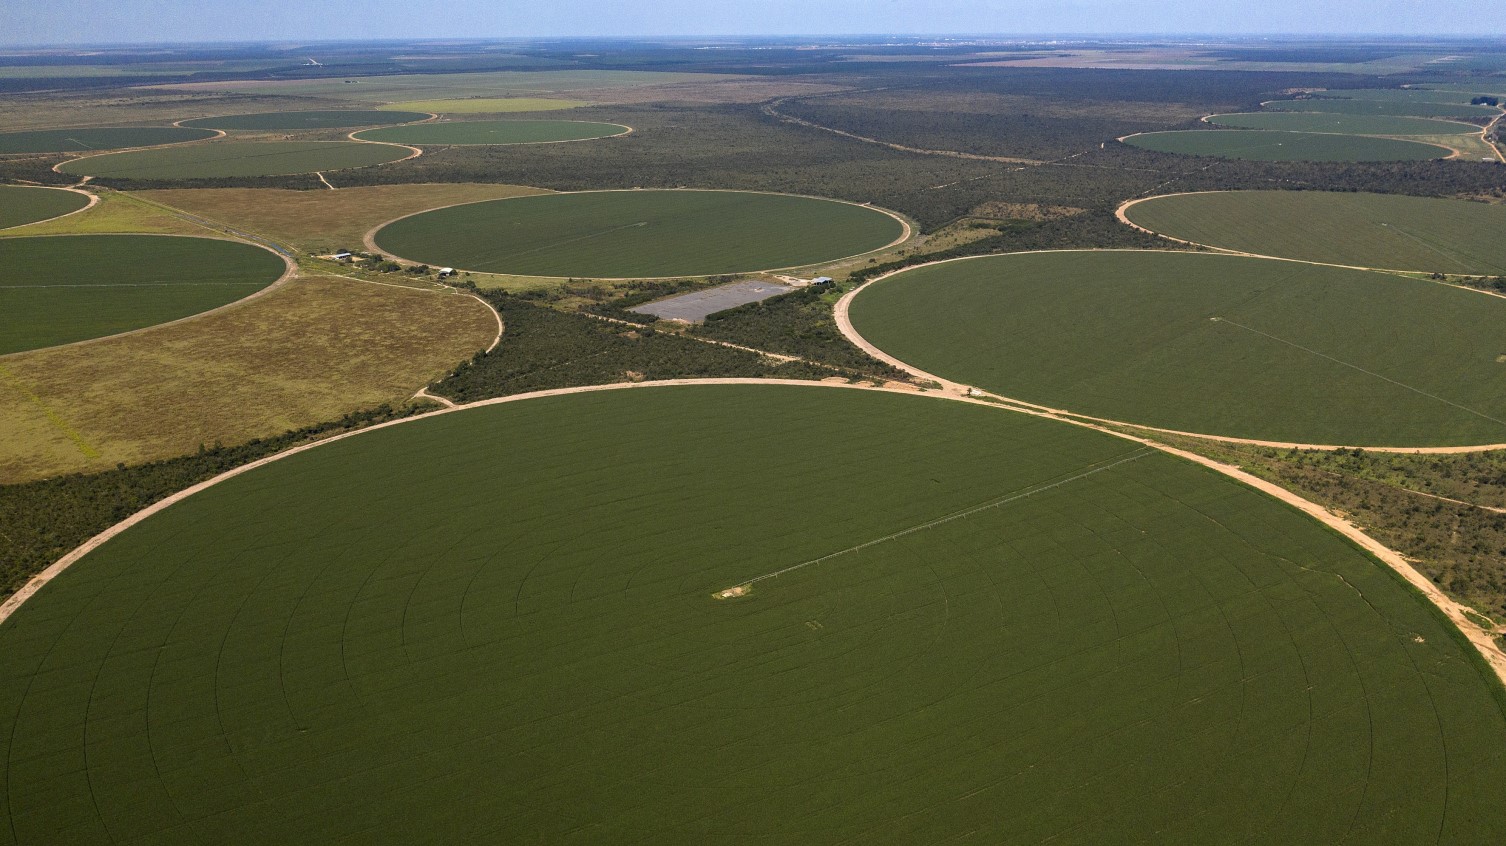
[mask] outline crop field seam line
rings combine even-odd
[[[1119,456],[1089,465],[1074,475],[1054,481],[1039,483],[971,507],[958,511],[831,553],[738,582],[734,587],[748,586],[880,544],[1036,495],[1158,453],[1153,448],[1143,447],[1126,456]]]

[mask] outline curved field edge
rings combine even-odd
[[[347,170],[391,164],[414,158],[422,154],[420,149],[398,144],[362,141],[213,141],[202,143],[98,153],[65,160],[52,168],[60,174],[111,179],[183,179],[282,176]],[[246,163],[256,159],[269,159],[274,156],[295,162],[281,166],[271,165],[268,160],[259,167]],[[99,160],[114,159],[114,172],[103,172]],[[220,155],[233,148],[242,151],[237,154]]]
[[[569,143],[621,137],[632,133],[634,129],[627,125],[607,122],[536,119],[526,119],[487,121],[455,121],[439,123],[423,123],[361,130],[348,135],[353,140],[421,146],[507,146],[511,145]],[[600,127],[593,134],[562,132],[563,137],[520,138],[513,140],[479,140],[467,137],[444,138],[445,133],[476,129],[497,124],[567,124],[571,128]]]
[[[80,241],[62,241],[58,239],[79,239],[99,244],[161,238],[254,248],[272,256],[281,263],[281,272],[259,281],[227,280],[224,285],[248,289],[230,299],[199,296],[196,301],[201,306],[188,311],[172,303],[149,306],[140,314],[142,303],[131,301],[132,290],[151,289],[151,282],[138,289],[131,284],[104,284],[91,287],[66,285],[12,286],[2,294],[33,299],[31,307],[10,314],[22,313],[32,334],[19,336],[24,347],[13,341],[6,345],[14,348],[0,351],[0,362],[11,356],[86,345],[189,321],[244,303],[279,288],[297,274],[297,264],[289,257],[263,244],[225,236],[152,233],[69,234],[29,235],[0,239],[0,253],[27,247],[27,242],[74,245]],[[49,333],[37,333],[34,321],[50,310],[61,316],[64,325]],[[74,303],[55,310],[43,302],[50,290],[57,299],[75,299]],[[44,274],[47,268],[21,267],[19,272]],[[195,282],[184,285],[178,290],[189,293],[202,284]],[[74,328],[67,328],[68,319],[74,319]]]
[[[887,275],[861,288],[865,296],[838,304],[847,337],[895,366],[945,382],[969,382],[1016,403],[1090,419],[1198,437],[1257,443],[1348,443],[1394,451],[1465,451],[1499,443],[1506,424],[1499,416],[1499,395],[1489,388],[1500,375],[1488,312],[1506,307],[1498,298],[1415,279],[1316,264],[1218,253],[1130,250],[1049,250],[932,262]],[[1452,331],[1439,335],[1429,323],[1398,321],[1391,313],[1399,302],[1446,323]],[[1391,333],[1394,343],[1380,344],[1371,330]],[[1074,296],[1095,304],[1091,311],[1070,305]],[[1403,350],[1427,350],[1433,359],[1410,357]],[[949,285],[947,297],[934,296],[938,285]]]
[[[1369,593],[1373,588],[1373,583],[1370,583],[1370,580],[1363,581],[1358,587],[1351,586],[1348,580],[1345,580],[1345,574],[1350,578],[1355,578],[1355,572],[1347,569],[1337,569],[1337,571],[1332,571],[1323,565],[1319,565],[1319,560],[1312,560],[1311,563],[1319,568],[1311,578],[1304,577],[1304,584],[1310,587],[1316,587],[1316,580],[1322,581],[1322,585],[1321,589],[1329,596],[1339,596],[1339,598],[1348,598],[1349,594],[1349,590],[1363,590],[1364,593]],[[1287,689],[1285,685],[1286,680],[1293,680],[1300,683],[1301,677],[1299,676],[1294,679],[1289,679],[1285,676],[1276,676],[1276,674],[1265,674],[1258,671],[1254,671],[1250,674],[1241,667],[1236,668],[1244,679],[1242,679],[1242,685],[1245,689],[1249,689],[1252,681],[1259,696],[1259,691],[1273,691],[1278,688]],[[1476,775],[1478,778],[1480,774],[1473,772],[1473,766],[1480,766],[1478,765],[1465,765],[1470,759],[1470,751],[1468,751],[1468,745],[1462,750],[1455,750],[1455,745],[1449,744],[1447,749],[1453,758],[1453,762],[1456,766],[1456,777],[1470,777],[1470,775]],[[713,666],[723,664],[729,664],[733,667],[742,667],[739,663],[739,657],[738,653],[734,652],[729,655],[717,655],[717,653],[709,653],[692,660],[697,662],[697,665],[711,665]],[[924,579],[921,583],[913,583],[913,578],[907,577],[901,577],[904,583],[896,583],[896,587],[904,587],[911,590],[920,590],[920,594],[915,592],[913,596],[909,595],[902,596],[906,604],[911,601],[925,601],[926,597],[925,592],[926,588]],[[1195,509],[1206,509],[1205,517],[1212,521],[1217,522],[1219,517],[1223,515],[1223,511],[1217,505],[1217,503],[1203,503],[1200,500],[1200,505],[1188,503]],[[1408,769],[1414,766],[1422,772],[1425,767],[1431,772],[1431,763],[1434,758],[1431,753],[1432,749],[1431,745],[1428,746],[1429,753],[1415,760],[1408,760]],[[1090,608],[1095,602],[1092,593],[1092,586],[1089,584],[1083,584],[1082,588],[1087,590],[1087,596],[1075,596],[1070,593],[1065,597],[1079,604],[1087,604]],[[1416,688],[1410,685],[1400,685],[1392,692],[1398,697],[1398,701],[1402,701],[1402,697],[1411,697],[1411,695],[1419,695],[1423,693],[1423,688]],[[1438,647],[1430,646],[1423,646],[1420,643],[1419,646],[1404,646],[1405,651],[1414,657],[1410,660],[1416,662],[1421,652],[1435,652]],[[1137,618],[1133,612],[1136,607],[1136,602],[1130,602],[1126,597],[1126,604],[1119,607],[1119,612],[1127,622]],[[843,741],[830,751],[837,751],[837,748],[848,748],[848,750],[857,750],[857,754],[867,754],[863,742],[849,742]],[[807,584],[812,584],[817,587],[821,586],[822,581],[815,581],[815,583],[807,583],[806,578],[801,575],[801,577],[791,577],[792,583],[790,587],[794,587],[795,590],[801,590],[806,589]],[[1405,641],[1405,629],[1409,629],[1417,623],[1409,622],[1400,624],[1405,627],[1400,631],[1391,632],[1386,636],[1387,640]],[[903,665],[906,659],[911,658],[910,650],[906,650],[900,655],[884,655],[884,664],[889,664],[893,661],[897,661]],[[820,619],[824,619],[837,630],[830,633],[833,634],[839,634],[842,629],[834,627],[833,618],[827,616],[832,612],[829,610],[822,611],[817,608],[812,608],[812,613],[815,613]],[[1023,640],[1026,645],[1026,652],[1029,652],[1029,647],[1036,639],[1036,635],[1028,631],[1021,631],[1019,636],[1011,635],[1017,640]],[[1178,742],[1185,741],[1192,748],[1197,748],[1197,738],[1188,738],[1188,736],[1177,735],[1179,727],[1170,727],[1174,735],[1178,736]],[[1307,660],[1316,658],[1316,652],[1309,656],[1309,653],[1304,652],[1299,655],[1292,655],[1288,658],[1293,658],[1300,662],[1306,672]],[[1450,828],[1447,830],[1452,838],[1468,838],[1468,830],[1461,835],[1457,829],[1452,827],[1459,824],[1454,819],[1450,824]],[[897,840],[905,840],[907,837],[903,831],[890,832],[886,832],[875,837],[891,837]],[[1335,692],[1328,686],[1328,682],[1333,682],[1333,679],[1327,679],[1327,677],[1318,677],[1314,682],[1318,682],[1318,686],[1328,692]],[[760,589],[772,593],[786,592],[786,584],[783,580],[772,589]],[[1362,658],[1366,659],[1366,662],[1376,661],[1376,653],[1364,648]],[[1075,741],[1067,748],[1066,753],[1069,757],[1073,754],[1080,754],[1084,752],[1083,748],[1075,748]],[[1140,641],[1132,641],[1128,644],[1119,644],[1118,650],[1129,650],[1129,653],[1134,653],[1134,645]],[[853,653],[850,659],[843,659],[843,664],[848,664],[848,662],[863,662],[864,658],[858,653]],[[774,596],[766,596],[762,599],[757,591],[750,602],[767,602],[774,598]],[[1008,701],[1000,701],[994,700],[992,707],[996,712],[998,708],[1008,708]],[[1413,747],[1410,746],[1411,742],[1406,739],[1393,738],[1409,751],[1413,751]],[[322,812],[328,817],[335,817],[333,825],[339,825],[339,814],[332,814],[328,813],[328,808],[322,808]],[[1434,635],[1431,628],[1416,629],[1427,633],[1429,644],[1434,640]],[[1308,821],[1301,812],[1296,815],[1302,822],[1292,822],[1289,820],[1288,825],[1299,825]],[[656,779],[652,777],[645,781],[645,787],[651,790],[653,785],[658,783]],[[1498,702],[1494,707],[1497,711],[1496,716],[1491,718],[1492,725],[1500,723],[1500,716],[1498,713]],[[1160,770],[1160,766],[1152,766],[1151,771],[1147,772],[1153,779]],[[955,602],[959,599],[967,599],[965,591],[954,596],[951,601]],[[1297,623],[1298,621],[1284,616],[1282,624],[1284,626],[1290,623]],[[865,825],[875,825],[875,823],[884,823],[884,820],[876,819],[866,821]],[[1264,738],[1268,735],[1262,730],[1255,730],[1254,735],[1259,735],[1259,738]],[[1324,575],[1321,574],[1326,574],[1330,577],[1337,577],[1337,584],[1332,581],[1324,581]],[[1188,475],[1184,471],[1172,469],[1176,471],[1173,476],[1183,477]],[[1274,639],[1278,645],[1283,640],[1279,636],[1280,626],[1276,627],[1277,637]],[[1268,656],[1263,652],[1256,656],[1256,661],[1263,661]],[[968,617],[960,617],[956,622],[960,626],[967,622]],[[1450,694],[1455,695],[1461,694],[1461,690],[1450,687],[1449,690]],[[1087,736],[1091,736],[1095,735],[1096,730],[1088,729],[1083,729]],[[164,668],[164,672],[169,678],[173,676],[172,668]],[[765,745],[769,741],[780,741],[776,734],[773,738],[765,738]],[[1435,803],[1430,799],[1426,799],[1422,803],[1431,807]],[[1053,721],[1059,720],[1059,718],[1066,717],[1066,714],[1057,714],[1053,716]],[[1113,611],[1113,605],[1117,605],[1117,601],[1114,604],[1104,608],[1105,614],[1109,611]],[[1345,638],[1345,632],[1339,631],[1335,631],[1338,638]],[[690,730],[690,732],[695,732],[692,726],[683,726],[680,730]],[[1176,766],[1174,765],[1167,765],[1158,755],[1158,762],[1162,766]],[[1094,698],[1092,697],[1081,697],[1081,695],[1074,694],[1077,701],[1084,700],[1084,698]],[[955,585],[960,590],[964,589],[966,583],[959,583]],[[1267,679],[1267,683],[1258,682],[1257,678],[1263,676]],[[1272,681],[1278,679],[1282,679],[1281,685],[1273,685]],[[1448,733],[1447,738],[1452,739],[1457,737],[1456,733]],[[871,560],[865,565],[859,565],[868,568],[872,568],[873,564]],[[964,603],[958,611],[963,611],[967,610],[968,605]],[[1345,599],[1352,605],[1359,606],[1353,599]],[[1295,697],[1301,698],[1300,692],[1291,691]],[[761,388],[761,390],[777,390],[777,388],[771,387]],[[1392,652],[1392,659],[1399,658],[1398,653]],[[1456,722],[1450,717],[1450,726],[1456,726]],[[1279,778],[1282,782],[1282,786],[1286,786],[1286,778]],[[1384,772],[1384,768],[1377,768],[1375,773]],[[1292,789],[1295,789],[1295,785],[1298,781],[1292,780]],[[851,602],[845,594],[841,597],[846,601]],[[351,625],[351,619],[346,619],[346,626]],[[1479,701],[1473,700],[1477,702],[1470,708],[1477,708]],[[954,552],[949,556],[955,558],[959,556]],[[1261,706],[1256,706],[1256,712],[1261,712]],[[29,744],[29,748],[39,748],[34,744]],[[1177,756],[1173,753],[1169,758],[1175,760]],[[890,625],[898,625],[902,622],[902,618],[898,623],[890,623]],[[1217,646],[1223,646],[1223,641],[1219,640]],[[177,757],[170,750],[169,757]],[[1395,766],[1395,755],[1390,765]],[[232,668],[227,668],[232,674],[236,672]],[[1373,820],[1364,820],[1364,822],[1373,824]],[[911,399],[904,402],[916,402],[916,399]],[[182,654],[175,650],[175,655],[182,656]],[[980,668],[973,667],[973,674]],[[273,554],[270,548],[265,554]],[[919,623],[925,623],[925,619],[919,619]],[[1193,664],[1197,664],[1197,658],[1193,658]],[[748,670],[756,670],[756,667],[748,667]],[[1346,768],[1340,768],[1340,772],[1346,772]],[[1429,691],[1425,694],[1431,696],[1433,692]],[[1370,561],[1370,568],[1373,568],[1373,561]],[[589,599],[589,596],[584,596],[580,599]],[[1199,724],[1196,719],[1190,723]],[[1173,617],[1173,619],[1181,620],[1181,617]],[[1071,676],[1071,671],[1063,670],[1067,673]],[[1239,762],[1247,766],[1249,762]],[[831,574],[827,574],[827,577],[820,578],[831,578]],[[1256,664],[1256,667],[1260,667],[1265,664]],[[1349,554],[1352,554],[1352,548],[1349,548]],[[23,738],[26,738],[26,732],[23,732]],[[610,738],[604,738],[604,741],[610,741]],[[1130,784],[1137,780],[1128,780]],[[1453,817],[1444,817],[1444,819],[1453,819]],[[1216,568],[1209,567],[1209,572]],[[642,596],[642,589],[637,595]],[[1360,560],[1363,560],[1363,555],[1359,556]],[[575,592],[573,588],[571,592],[573,596]],[[1208,752],[1209,756],[1216,753]],[[1102,589],[1102,584],[1099,584],[1099,589]],[[357,656],[352,655],[352,659],[357,658]],[[1440,667],[1440,670],[1447,670],[1443,667]],[[610,680],[608,680],[607,685],[611,685]],[[1332,717],[1330,715],[1325,714],[1325,717]],[[1269,624],[1272,620],[1265,620]],[[792,645],[789,649],[796,649]],[[1084,677],[1083,682],[1089,680]],[[101,706],[101,708],[108,708],[108,706]],[[1304,753],[1304,760],[1306,760],[1306,753]],[[959,666],[960,671],[965,669]],[[1383,711],[1382,718],[1386,717]],[[1372,735],[1372,742],[1375,742],[1375,740]],[[1150,608],[1155,608],[1153,603]],[[899,610],[898,604],[895,611]],[[1232,628],[1229,635],[1233,634]],[[1068,709],[1068,714],[1073,710]],[[1338,546],[1346,546],[1341,543]],[[700,558],[699,553],[695,557]],[[1212,565],[1212,561],[1209,561],[1209,565]],[[1105,620],[1099,620],[1100,624]],[[1354,620],[1354,622],[1360,622],[1360,620]],[[154,677],[157,676],[154,669]],[[860,739],[854,739],[854,741],[860,741]],[[759,812],[755,807],[755,813]],[[1118,748],[1112,744],[1111,747]],[[1493,766],[1487,764],[1482,766]],[[757,607],[750,607],[751,610]],[[1261,726],[1262,729],[1268,726]],[[986,590],[986,585],[982,588]],[[1229,764],[1233,766],[1233,761]],[[1323,775],[1328,775],[1326,771]],[[1348,806],[1348,801],[1344,803]],[[589,595],[589,589],[586,594]],[[1380,599],[1375,598],[1377,602]],[[237,691],[242,688],[236,688]],[[96,727],[102,727],[97,724]],[[1103,738],[1106,740],[1112,738]],[[118,748],[117,751],[123,751]],[[318,835],[317,831],[314,836]],[[1407,602],[1411,602],[1409,598]],[[1257,609],[1252,611],[1258,611],[1258,607]],[[1332,621],[1329,625],[1333,625]],[[261,631],[260,627],[257,631]],[[1240,641],[1244,641],[1243,637]],[[1073,664],[1077,664],[1076,660]],[[1320,661],[1318,665],[1322,665]],[[1043,683],[1045,679],[1041,679]],[[1301,689],[1299,685],[1297,689]],[[443,724],[442,720],[439,724]],[[1115,754],[1111,752],[1107,754]],[[1134,787],[1133,783],[1130,787]],[[795,388],[790,389],[795,391]],[[1217,698],[1224,698],[1222,697],[1214,697]],[[732,756],[735,757],[742,757],[740,756]],[[95,762],[98,763],[98,758]],[[1182,808],[1182,805],[1177,806]],[[1207,656],[1202,657],[1206,659]],[[1096,756],[1094,760],[1096,761]]]
[[[1127,201],[1119,206],[1115,215],[1126,225],[1175,242],[1246,255],[1330,265],[1352,269],[1403,272],[1489,273],[1506,274],[1506,247],[1497,235],[1506,225],[1506,206],[1451,198],[1351,192],[1228,190],[1163,194]]]
[[[1427,161],[1454,157],[1458,152],[1441,144],[1364,135],[1253,129],[1198,129],[1194,130],[1172,130],[1138,133],[1118,139],[1121,143],[1160,153],[1226,159],[1276,162],[1293,161],[1338,162]],[[1288,143],[1307,145],[1311,151],[1291,152],[1285,148]],[[1241,140],[1265,142],[1231,146]]]
[[[412,265],[422,263],[484,273],[496,273],[541,279],[565,279],[581,277],[610,281],[670,279],[727,274],[787,271],[820,266],[872,255],[905,243],[914,235],[915,228],[906,217],[897,212],[877,206],[832,198],[776,192],[734,189],[696,188],[692,189],[612,189],[552,192],[453,204],[403,215],[372,228],[364,237],[364,245],[374,252],[393,255],[395,260]],[[620,276],[611,274],[623,272],[612,258],[614,269],[599,268],[604,272],[573,272],[556,275],[547,273],[467,267],[462,263],[443,260],[437,257],[415,258],[381,245],[378,240],[385,230],[425,215],[452,212],[472,206],[491,205],[506,202],[609,194],[638,195],[653,194],[742,194],[783,199],[792,199],[835,204],[876,213],[893,221],[899,228],[898,235],[888,242],[850,255],[828,257],[774,267],[697,270],[656,274],[671,268],[660,268],[654,271]],[[705,236],[695,239],[705,241]]]
[[[54,221],[88,210],[100,201],[97,195],[79,189],[48,186],[29,186],[0,184],[0,231],[29,225]],[[26,195],[39,202],[32,202],[29,209],[25,202],[15,202]]]
[[[180,120],[173,125],[181,127],[245,131],[264,131],[344,129],[409,123],[433,119],[436,115],[427,111],[374,109],[311,109],[273,112],[244,113]],[[322,120],[313,125],[305,124],[287,124],[284,119],[299,115],[333,116],[328,120]],[[354,120],[356,115],[366,119]]]

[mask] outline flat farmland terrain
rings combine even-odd
[[[396,161],[413,155],[411,150],[394,145],[354,142],[229,141],[216,143],[90,156],[65,162],[56,169],[70,174],[112,178],[149,180],[268,176],[362,167]]]
[[[0,154],[63,152],[80,152],[173,144],[210,138],[218,134],[212,130],[165,126],[161,127],[133,127],[50,129],[0,133]]]
[[[263,296],[193,320],[82,346],[47,349],[7,356],[0,365],[0,484],[77,472],[89,472],[193,453],[202,444],[235,444],[338,418],[351,411],[389,403],[396,406],[492,342],[498,329],[492,312],[469,296],[323,277],[298,278]]]
[[[5,185],[0,185],[0,230],[52,219],[83,209],[91,202],[89,196],[81,193],[40,187]]]
[[[393,110],[353,110],[318,110],[273,112],[220,116],[182,121],[181,125],[226,130],[254,130],[263,131],[286,130],[304,130],[372,126],[425,120],[433,115],[426,112]]]
[[[864,253],[893,243],[902,236],[906,227],[890,214],[853,204],[797,196],[733,191],[683,190],[636,190],[553,194],[452,207],[405,218],[379,229],[374,240],[381,250],[410,260],[477,271],[549,277],[658,277],[708,275],[807,265]]]
[[[1506,274],[1506,205],[1459,200],[1345,192],[1291,191],[1242,191],[1173,195],[1138,202],[1123,211],[1133,223],[1175,238],[1242,252],[1354,266],[1465,274]]]
[[[1200,468],[1097,433],[956,402],[828,387],[704,386],[613,391],[510,403],[386,427],[275,462],[179,502],[106,543],[39,592],[0,628],[0,745],[5,763],[0,835],[13,844],[98,841],[326,843],[347,835],[371,842],[638,842],[841,843],[1222,841],[1231,833],[1267,842],[1486,843],[1505,825],[1502,693],[1442,619],[1371,558],[1295,511]],[[712,594],[784,568],[735,600]]]
[[[882,350],[923,370],[1012,397],[1088,415],[1191,432],[1301,443],[1390,446],[1506,443],[1506,339],[1506,300],[1406,277],[1265,259],[1151,251],[1076,251],[1006,255],[930,265],[894,275],[865,288],[851,303],[850,315],[858,332]]]
[[[116,334],[188,316],[243,298],[276,281],[286,271],[283,259],[268,250],[237,242],[202,238],[132,235],[83,235],[0,239],[0,265],[6,268],[5,281],[0,284],[0,355]]]
[[[1224,113],[1210,116],[1207,122],[1220,126],[1250,129],[1388,136],[1435,136],[1453,134],[1479,134],[1481,127],[1465,123],[1419,118],[1379,115],[1293,112]]]
[[[356,134],[357,139],[413,145],[493,145],[587,140],[625,134],[631,130],[624,125],[596,122],[556,120],[499,120],[495,121],[452,121],[366,130]]]
[[[1278,100],[1265,103],[1264,108],[1271,110],[1381,116],[1447,117],[1488,117],[1499,114],[1499,110],[1486,106],[1471,105],[1466,102],[1459,103],[1437,102],[1409,99],[1353,99],[1313,98],[1297,100]]]
[[[443,206],[549,192],[524,186],[493,184],[458,183],[454,184],[412,184],[356,187],[330,191],[234,188],[212,189],[167,189],[139,192],[142,196],[200,216],[301,247],[358,248],[366,231],[397,217]]]
[[[441,114],[493,114],[561,110],[588,105],[585,101],[551,98],[514,97],[510,98],[477,97],[458,99],[417,100],[393,103],[382,106],[381,110],[407,110]]]
[[[1453,152],[1440,146],[1403,140],[1336,134],[1258,130],[1227,129],[1223,130],[1187,130],[1145,133],[1128,137],[1123,143],[1160,152],[1263,161],[1303,161],[1326,162],[1362,161],[1415,161],[1444,158]]]

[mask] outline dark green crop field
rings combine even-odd
[[[177,179],[268,176],[362,167],[396,161],[412,155],[412,151],[400,146],[357,142],[335,142],[231,141],[217,143],[91,156],[62,163],[57,170],[70,174],[127,179]]]
[[[215,137],[214,130],[167,126],[160,127],[76,128],[72,129],[38,130],[0,133],[0,154],[59,152],[81,152],[172,144]]]
[[[1184,431],[1300,443],[1408,446],[1506,443],[1506,339],[1506,300],[1408,277],[1274,260],[1190,253],[1124,251],[1035,253],[966,260],[916,268],[875,283],[851,301],[855,329],[881,349],[926,371],[1024,400],[1094,416]]]
[[[400,219],[379,230],[374,238],[382,250],[409,260],[476,271],[555,277],[660,277],[707,275],[806,265],[863,253],[889,245],[903,234],[903,224],[886,213],[851,204],[797,196],[729,191],[685,190],[644,190],[542,195],[454,206]]]
[[[90,198],[86,195],[74,192],[41,187],[0,185],[0,229],[4,229],[58,217],[81,209],[88,205]]]
[[[183,126],[228,130],[306,130],[376,126],[424,120],[432,116],[428,113],[381,110],[308,110],[219,116],[181,121]]]
[[[1278,100],[1265,103],[1263,107],[1270,110],[1381,116],[1449,117],[1489,117],[1500,113],[1497,109],[1464,103],[1432,102],[1410,99],[1349,99],[1316,98],[1297,100]]]
[[[1250,129],[1365,135],[1409,135],[1432,136],[1454,134],[1479,133],[1480,127],[1465,123],[1418,118],[1382,115],[1293,112],[1261,112],[1221,114],[1209,117],[1207,122],[1220,126]]]
[[[1160,152],[1263,161],[1351,162],[1364,161],[1415,161],[1444,158],[1451,154],[1450,150],[1438,146],[1411,141],[1336,134],[1231,129],[1227,130],[1184,130],[1146,133],[1125,138],[1126,144]]]
[[[1200,468],[1096,433],[958,402],[826,387],[704,386],[612,391],[478,408],[370,432],[257,469],[177,504],[110,541],[52,582],[0,627],[0,843],[16,843],[643,843],[1223,842],[1484,844],[1506,827],[1506,725],[1498,687],[1441,618],[1370,557],[1296,512]],[[737,599],[713,599],[722,589],[802,563]]]
[[[1242,191],[1173,195],[1142,201],[1125,210],[1125,215],[1136,224],[1171,237],[1242,252],[1354,266],[1448,273],[1506,275],[1506,205],[1459,200],[1345,192],[1289,191]]]
[[[202,238],[130,235],[84,235],[0,239],[0,267],[7,268],[0,286],[0,355],[116,334],[188,316],[243,298],[275,281],[284,273],[284,262],[270,251],[242,243]]]
[[[619,135],[630,131],[628,127],[610,123],[558,120],[496,120],[492,121],[452,121],[368,130],[356,134],[362,140],[418,145],[496,145],[586,140]]]

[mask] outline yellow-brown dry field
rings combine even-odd
[[[299,278],[264,296],[202,318],[90,344],[41,350],[0,358],[0,453],[0,484],[75,472],[89,472],[189,453],[217,441],[230,445],[337,418],[354,410],[403,401],[494,340],[498,326],[490,310],[469,295],[389,286],[329,277]]]

